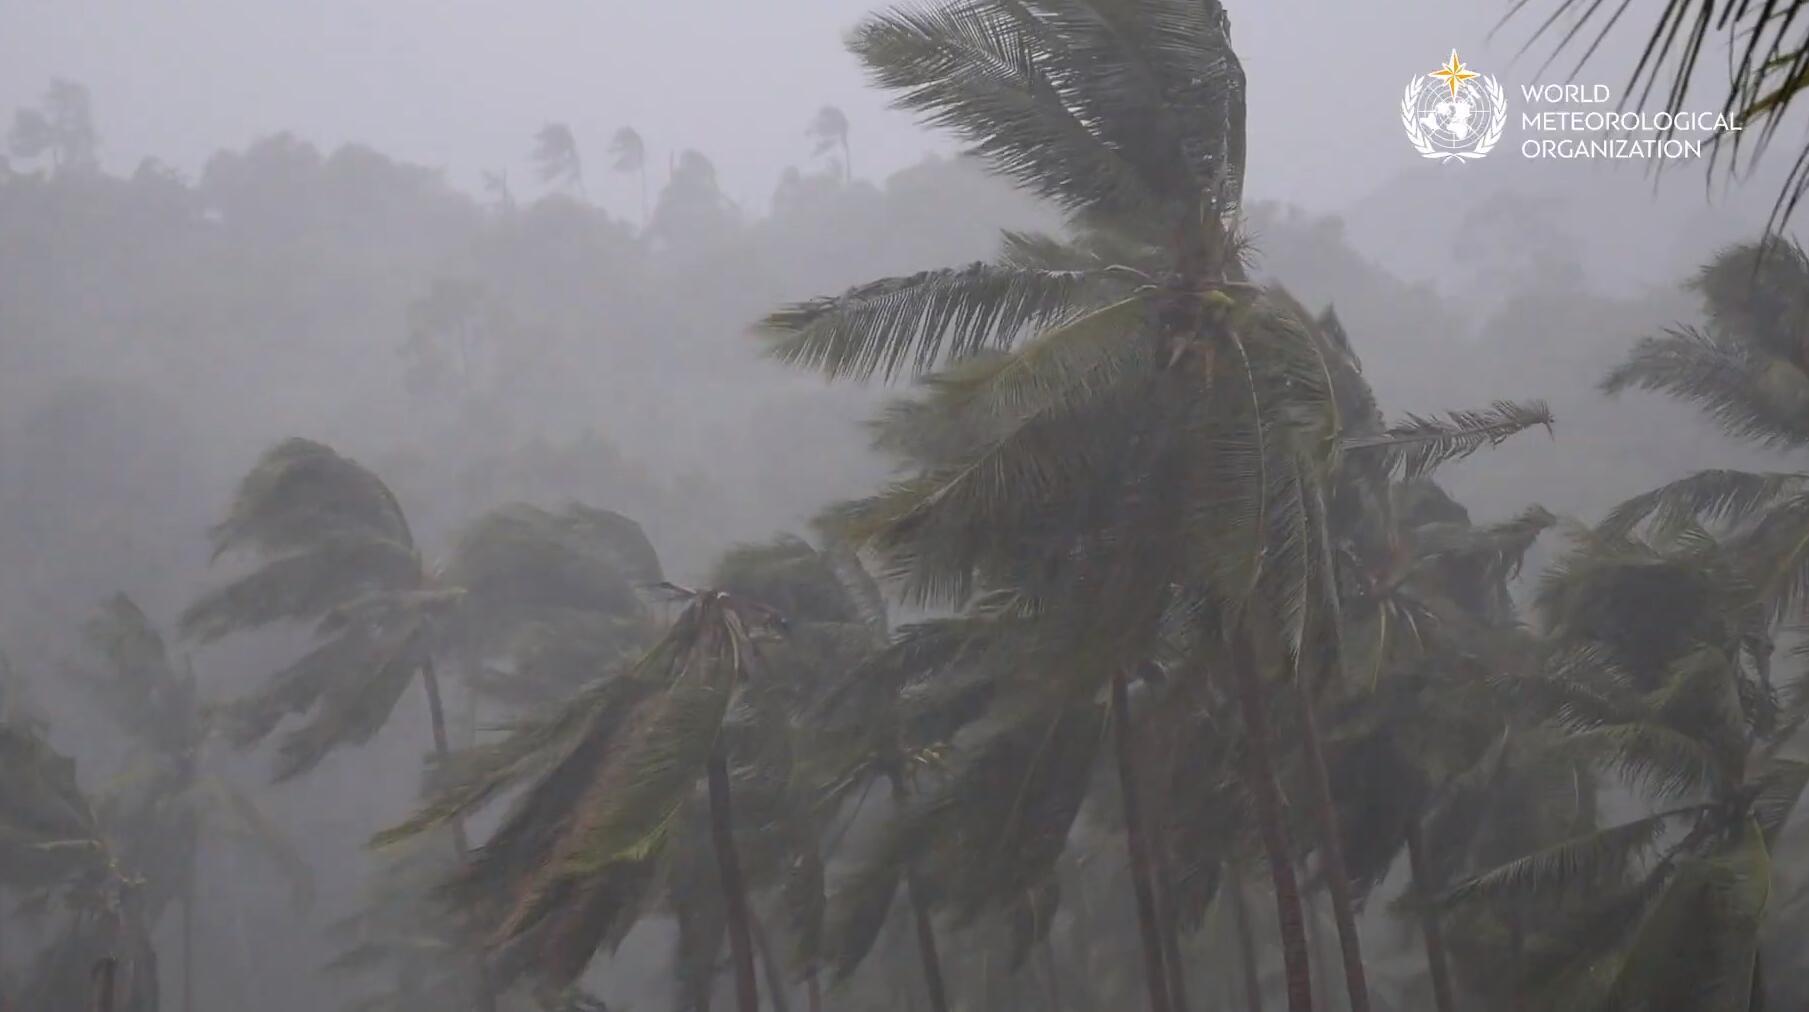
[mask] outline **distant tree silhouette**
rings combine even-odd
[[[817,113],[807,128],[807,135],[814,141],[814,154],[820,157],[840,148],[842,174],[845,182],[851,181],[852,171],[849,144],[849,125],[846,115],[837,106],[825,105]]]
[[[90,97],[85,85],[62,79],[53,79],[37,107],[18,110],[8,134],[8,144],[12,153],[20,158],[33,159],[49,156],[54,173],[75,170],[90,171],[97,167],[96,153],[98,137],[92,122]]]
[[[537,131],[532,159],[543,183],[576,189],[581,195],[584,191],[582,162],[573,133],[567,124],[549,123]]]
[[[640,221],[644,228],[648,219],[646,172],[646,152],[643,138],[633,127],[625,126],[615,131],[608,149],[612,159],[612,171],[627,173],[635,173],[639,176],[640,196]]]

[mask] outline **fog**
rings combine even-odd
[[[775,359],[754,326],[777,309],[865,282],[994,258],[1003,230],[1086,237],[1063,213],[895,105],[845,43],[870,0],[625,4],[607,0],[0,0],[0,126],[80,87],[95,136],[88,150],[22,145],[0,160],[0,720],[75,761],[70,827],[0,854],[62,854],[71,832],[130,873],[20,865],[0,878],[0,1012],[86,1007],[91,963],[121,968],[119,1009],[482,1009],[463,958],[503,918],[496,907],[441,905],[456,877],[445,826],[375,852],[371,836],[395,826],[525,722],[573,700],[695,617],[710,614],[709,585],[762,601],[735,622],[821,602],[733,552],[789,533],[839,589],[833,622],[853,626],[867,581],[849,579],[826,517],[955,458],[895,439],[874,443],[905,376],[831,379]],[[1255,281],[1282,286],[1315,322],[1331,309],[1388,419],[1516,401],[1550,406],[1501,445],[1460,453],[1436,476],[1465,528],[1508,522],[1536,503],[1557,521],[1507,564],[1488,571],[1490,645],[1524,634],[1506,654],[1556,657],[1542,574],[1582,567],[1566,539],[1623,501],[1705,468],[1790,472],[1809,422],[1748,433],[1686,397],[1630,390],[1609,398],[1598,388],[1641,338],[1706,324],[1702,294],[1685,286],[1728,246],[1762,238],[1792,161],[1795,112],[1773,150],[1742,164],[1526,160],[1517,123],[1493,158],[1438,164],[1402,137],[1401,89],[1456,50],[1483,74],[1500,75],[1518,114],[1520,83],[1603,82],[1619,93],[1645,39],[1638,28],[1613,35],[1583,68],[1532,37],[1548,7],[1509,16],[1508,4],[1227,2],[1231,42],[1247,78],[1248,155],[1240,220]],[[857,880],[866,854],[1021,848],[1042,869],[1036,840],[959,836],[960,847],[888,830],[914,809],[895,784],[868,808],[817,783],[830,912],[815,934],[794,928],[788,872],[804,859],[761,836],[747,856],[764,1008],[1077,1011],[1144,1007],[1138,919],[1104,744],[1043,778],[1077,785],[1069,808],[1031,798],[1036,819],[1064,810],[1044,875],[939,874],[948,857],[897,858],[942,934],[950,1002],[939,1008],[902,897],[879,917],[849,975],[831,987],[840,931],[836,884]],[[445,680],[452,755],[436,757],[428,697],[410,681],[364,731],[339,729],[317,760],[273,784],[282,738],[314,714],[377,706],[333,689],[278,705],[260,733],[239,735],[231,702],[342,628],[381,579],[314,610],[273,592],[207,613],[205,595],[297,545],[249,525],[232,540],[250,478],[291,437],[318,441],[392,489],[412,567],[395,607],[420,608],[420,632],[404,638]],[[535,934],[486,964],[516,986],[485,1010],[734,1008],[738,955],[733,923],[687,950],[717,870],[697,845],[709,796],[701,770],[632,852],[655,886],[577,958]],[[1236,936],[1248,881],[1266,1008],[1285,1008],[1286,946],[1257,832],[1229,826],[1262,790],[1169,796],[1190,762],[1243,770],[1244,733],[1154,719],[1146,736],[1175,913],[1168,1012],[1246,1008]],[[1376,1009],[1434,1009],[1402,841],[1353,838],[1395,810],[1364,792],[1382,695],[1324,689],[1324,715]],[[632,519],[658,557],[657,572],[638,571],[618,543],[583,556],[635,591],[607,631],[545,645],[582,608],[511,603],[478,618],[480,519],[525,503],[593,535],[573,503]],[[873,657],[910,623],[969,613],[1010,567],[975,547],[968,602],[913,589],[914,568],[942,563],[907,532],[888,543],[871,510],[862,558],[883,587],[890,622],[866,645]],[[809,742],[833,736],[823,700],[786,704],[792,719],[784,776],[749,744],[763,711],[758,691],[722,704],[737,785],[761,827],[786,824],[764,778],[804,783],[842,759],[813,756]],[[1309,824],[1307,791],[1321,759],[1281,758],[1322,1008],[1355,1008],[1340,973],[1323,825]],[[1541,1005],[1489,975],[1521,916],[1453,909],[1447,917],[1462,1009]],[[1617,754],[1566,783],[1588,829],[1653,809],[1642,779],[1659,760]],[[929,793],[992,758],[1003,702],[906,752]],[[1114,698],[1104,680],[1059,714],[1048,741],[1098,740],[1129,697],[1141,711],[1183,679],[1149,676]],[[1733,665],[1767,665],[1800,624],[1800,589],[1746,604]],[[184,677],[185,788],[147,801],[145,750]],[[1749,950],[1802,925],[1800,837],[1775,834],[1774,921]],[[509,839],[510,802],[549,783],[523,772],[456,829]],[[1438,867],[1451,887],[1523,852],[1477,844]],[[94,629],[126,594],[161,645]],[[1777,727],[1802,709],[1788,650],[1777,657]],[[1428,826],[1467,781],[1446,766],[1424,790]],[[599,889],[592,878],[511,879],[509,896]],[[774,647],[798,671],[859,669],[798,646]],[[1318,616],[1272,646],[1310,667]],[[1065,472],[1025,470],[1032,500],[1063,501]],[[1079,642],[1041,648],[1071,659],[1116,636],[1067,622]],[[485,681],[582,666],[581,675],[494,692]],[[1561,838],[1541,810],[1510,818],[1540,847]],[[1541,743],[1565,718],[1529,711],[1514,732]],[[963,902],[960,888],[1009,879],[1012,900]],[[1338,663],[1387,681],[1384,646]],[[27,747],[9,739],[1,776],[23,783]],[[1720,108],[1709,55],[1691,107]],[[832,106],[847,132],[820,144],[810,125]],[[318,520],[350,506],[326,493],[295,508]],[[204,794],[232,824],[158,821],[205,809]],[[1138,656],[1171,675],[1195,646]],[[644,143],[641,167],[618,163],[622,128]],[[569,129],[571,150],[547,153],[543,130]],[[1318,506],[1326,526],[1349,506],[1343,491]],[[1707,507],[1703,523],[1732,525],[1736,507]],[[1754,756],[1793,754],[1779,731]]]

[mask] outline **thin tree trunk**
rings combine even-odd
[[[769,993],[774,1012],[790,1012],[789,1001],[786,991],[786,977],[772,951],[768,934],[762,921],[756,914],[750,914],[750,923],[754,940],[761,962],[761,969],[766,978]]]
[[[821,1012],[822,1008],[821,991],[818,968],[813,967],[806,979],[806,990],[807,1012]]]
[[[1062,1012],[1063,1007],[1061,981],[1055,951],[1048,931],[1044,931],[1040,948],[1046,974],[1046,981],[1049,997],[1049,1012]]]
[[[1173,863],[1168,834],[1161,834],[1152,846],[1156,861],[1155,874],[1159,887],[1156,891],[1157,909],[1161,931],[1163,961],[1167,972],[1167,986],[1173,1012],[1188,1012],[1185,966],[1180,949],[1181,924],[1179,915],[1172,902],[1175,889],[1172,871]]]
[[[1516,909],[1510,908],[1507,914],[1508,923],[1511,960],[1511,1007],[1514,1012],[1528,1012],[1525,984],[1524,960],[1525,950],[1524,932],[1520,912]]]
[[[758,1012],[759,1003],[748,904],[738,853],[734,842],[730,776],[726,756],[719,751],[712,754],[708,762],[708,781],[712,837],[725,903],[726,925],[735,976],[738,1012]]]
[[[1312,958],[1311,981],[1316,1001],[1330,1012],[1335,1006],[1326,977],[1327,968],[1331,961],[1326,948],[1316,897],[1309,892],[1303,899],[1308,942]],[[1302,867],[1302,876],[1309,878]]]
[[[1136,745],[1130,720],[1127,676],[1120,670],[1113,674],[1111,685],[1112,714],[1117,763],[1144,965],[1151,1012],[1172,1012],[1162,949],[1161,931],[1154,898],[1152,862],[1141,811],[1135,764]]]
[[[115,1005],[115,982],[117,970],[117,959],[111,955],[102,957],[96,961],[91,970],[91,980],[92,988],[91,1007],[94,1012],[113,1012]]]
[[[191,866],[184,886],[181,904],[181,940],[182,950],[183,1012],[194,1012],[194,975],[196,963],[194,956],[196,882],[192,859]]]
[[[1369,1012],[1370,1005],[1351,888],[1342,846],[1342,837],[1317,724],[1316,709],[1308,681],[1302,672],[1294,678],[1305,748],[1313,814],[1321,836],[1321,870],[1324,876],[1339,940],[1350,1012]]]
[[[437,672],[432,659],[428,658],[423,662],[420,673],[424,691],[428,701],[431,729],[437,759],[444,765],[449,761],[451,753],[444,706]],[[479,946],[474,950],[475,964],[475,989],[479,1012],[497,1012],[497,1002],[486,955]],[[467,863],[470,847],[463,819],[456,817],[450,820],[451,833],[460,866]]]
[[[922,890],[914,870],[906,870],[906,889],[914,920],[917,945],[924,975],[931,1012],[949,1012],[947,993],[930,910],[922,895]]]
[[[1264,1005],[1262,987],[1255,943],[1242,881],[1234,877],[1228,883],[1235,932],[1237,937],[1247,1012],[1264,1012]]]
[[[907,865],[905,872],[906,891],[913,917],[920,963],[932,1012],[949,1012],[949,1004],[930,910],[924,898],[913,866]],[[902,776],[894,769],[887,772],[895,805],[902,808],[906,801],[908,793]]]
[[[1298,883],[1278,785],[1275,779],[1264,681],[1257,667],[1249,631],[1235,630],[1232,666],[1239,707],[1246,729],[1247,777],[1275,894],[1289,1012],[1311,1012],[1313,1007],[1310,964]]]
[[[1415,902],[1419,909],[1419,916],[1433,992],[1436,1012],[1456,1012],[1445,949],[1440,915],[1433,902],[1434,884],[1429,880],[1423,852],[1424,843],[1421,824],[1417,815],[1409,818],[1404,834]]]

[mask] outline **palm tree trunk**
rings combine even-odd
[[[1056,955],[1047,929],[1043,935],[1040,946],[1042,959],[1045,968],[1046,982],[1049,998],[1048,1012],[1062,1012],[1063,1007],[1061,983]]]
[[[1275,894],[1289,1012],[1311,1012],[1313,1006],[1310,957],[1308,953],[1298,880],[1293,864],[1290,841],[1274,771],[1264,682],[1257,668],[1250,632],[1241,628],[1234,633],[1232,665],[1236,693],[1246,732],[1246,773]]]
[[[117,970],[117,959],[110,955],[98,959],[93,966],[91,972],[92,995],[91,1002],[92,1012],[113,1012],[115,1005],[115,981]]]
[[[1140,935],[1151,1012],[1172,1012],[1162,949],[1161,932],[1154,899],[1151,856],[1145,832],[1136,780],[1135,744],[1129,712],[1127,676],[1121,670],[1114,672],[1111,683],[1112,714],[1117,763]]]
[[[922,966],[931,1012],[949,1012],[949,1004],[931,914],[914,869],[906,871],[906,889],[914,920],[917,945]]]
[[[443,765],[449,762],[451,753],[444,706],[437,671],[432,659],[428,658],[423,662],[420,673],[424,691],[428,703],[432,735],[437,759]],[[496,1012],[497,1003],[486,955],[478,946],[475,952],[475,993],[479,1012]],[[467,863],[470,847],[463,819],[455,817],[450,822],[452,837],[460,865]]]
[[[1161,887],[1156,890],[1157,910],[1161,932],[1163,962],[1167,972],[1167,987],[1173,1012],[1188,1012],[1185,966],[1180,949],[1181,926],[1178,912],[1169,898],[1174,895],[1175,887],[1172,872],[1173,863],[1168,834],[1161,834],[1152,846],[1155,859],[1155,880]]]
[[[1314,818],[1321,835],[1321,866],[1330,898],[1340,946],[1350,1012],[1369,1012],[1369,997],[1349,878],[1342,847],[1342,830],[1339,824],[1317,724],[1316,707],[1307,679],[1298,673],[1295,679],[1296,696],[1299,708]]]
[[[719,750],[708,759],[708,781],[712,838],[725,901],[726,926],[735,973],[738,1012],[758,1012],[759,1002],[750,927],[750,918],[744,881],[733,836],[730,778],[726,756]]]
[[[1514,1012],[1529,1012],[1525,984],[1525,946],[1524,931],[1519,910],[1511,906],[1507,913],[1511,961],[1511,1007]]]
[[[761,970],[766,978],[769,996],[775,1012],[791,1012],[785,986],[785,975],[772,951],[764,924],[757,914],[750,914],[750,923],[754,940],[761,962]]]
[[[1335,1005],[1326,979],[1327,967],[1331,960],[1326,948],[1316,897],[1309,892],[1303,899],[1305,908],[1304,912],[1309,948],[1312,958],[1311,980],[1316,1002],[1328,1010],[1333,1010]],[[1304,866],[1301,870],[1303,877],[1310,878]]]
[[[1263,995],[1254,936],[1251,925],[1242,881],[1234,877],[1228,882],[1234,927],[1237,938],[1244,987],[1247,1012],[1264,1012]]]
[[[1407,821],[1405,840],[1415,902],[1418,907],[1424,944],[1433,991],[1436,1012],[1456,1012],[1445,949],[1440,915],[1433,903],[1434,886],[1429,879],[1423,852],[1424,843],[1420,819],[1416,815]]]
[[[196,963],[194,955],[196,885],[194,863],[191,857],[187,879],[184,883],[181,901],[181,938],[182,952],[183,1012],[194,1012],[194,975]]]
[[[914,867],[907,866],[905,873],[906,890],[914,922],[918,952],[932,1012],[949,1012],[949,1004],[930,910],[923,896]],[[901,774],[894,768],[887,773],[895,805],[902,808],[907,798],[908,792]]]

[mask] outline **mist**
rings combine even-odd
[[[0,0],[0,650],[0,949],[0,1012],[304,1010],[1202,1010],[1603,1008],[1636,985],[1692,1008],[1797,1007],[1803,991],[1802,741],[1800,455],[1809,435],[1809,265],[1781,217],[1802,110],[1732,163],[1524,159],[1517,119],[1492,157],[1436,162],[1402,138],[1401,90],[1451,56],[1506,82],[1576,81],[1624,91],[1645,35],[1621,30],[1581,65],[1507,4],[1225,4],[1241,88],[1214,62],[1159,85],[1232,94],[1244,118],[1123,103],[1112,72],[1037,99],[1077,135],[1159,139],[1126,174],[1193,156],[1174,136],[1196,127],[1222,146],[1210,182],[1141,206],[1062,161],[1066,134],[1013,136],[1015,104],[904,108],[905,44],[857,34],[886,8],[866,0],[318,4]],[[1029,8],[1177,13],[1182,50],[1217,32],[1216,5],[1115,0]],[[1661,916],[1723,926],[1725,944],[1667,947]],[[1716,40],[1687,104],[1720,107],[1727,54]],[[1592,855],[1529,861],[1582,838]]]

